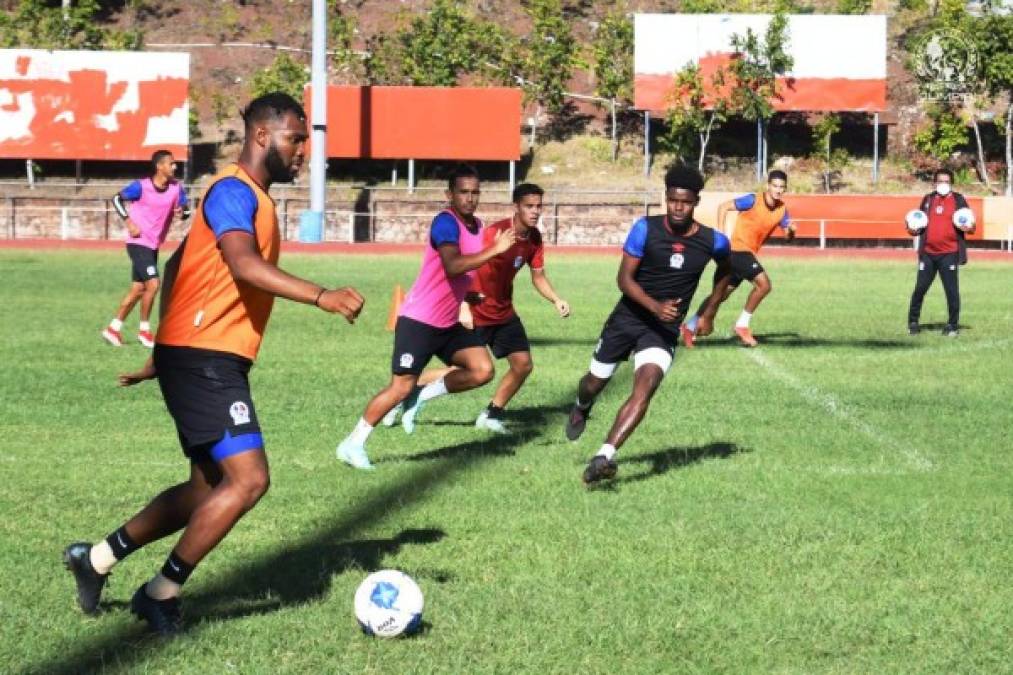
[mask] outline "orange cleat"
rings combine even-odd
[[[691,349],[694,347],[695,333],[684,324],[680,326],[680,333],[684,344],[687,349]]]

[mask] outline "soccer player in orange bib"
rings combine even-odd
[[[709,335],[713,329],[713,321],[720,306],[745,279],[754,286],[746,301],[744,309],[736,322],[734,330],[743,347],[756,347],[758,343],[750,330],[750,321],[757,308],[771,290],[771,281],[756,256],[762,246],[777,227],[782,228],[788,240],[794,239],[795,231],[782,197],[787,188],[787,174],[780,169],[769,172],[766,191],[747,195],[721,203],[718,210],[716,228],[721,231],[728,212],[734,209],[738,212],[736,223],[731,239],[731,282],[720,297],[711,296],[704,300],[697,313],[681,326],[681,335],[686,348],[693,348],[695,337]]]
[[[303,162],[307,137],[306,116],[301,106],[287,94],[271,93],[253,100],[244,111],[245,141],[238,163],[229,165],[211,180],[190,233],[166,265],[160,321],[152,357],[141,371],[119,376],[122,387],[157,377],[168,412],[172,415],[183,451],[190,461],[190,479],[167,489],[104,540],[71,544],[64,552],[65,564],[76,580],[79,607],[89,615],[97,610],[101,592],[113,566],[141,547],[182,530],[182,534],[159,573],[137,589],[130,603],[131,611],[161,635],[170,636],[181,630],[180,590],[196,566],[269,489],[269,470],[262,436],[247,377],[257,355],[276,296],[342,314],[351,324],[361,311],[364,299],[352,288],[330,290],[277,268],[281,239],[274,202],[267,192],[273,182],[292,182]]]

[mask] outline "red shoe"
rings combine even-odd
[[[758,346],[758,343],[748,327],[735,327],[735,332],[738,336],[742,345],[743,346],[752,348]]]
[[[122,337],[120,332],[112,329],[111,327],[106,327],[101,334],[102,337],[113,346],[118,347],[123,345]]]
[[[680,326],[680,333],[684,344],[687,349],[691,349],[694,347],[695,333],[684,324]]]
[[[139,341],[144,347],[149,348],[153,348],[154,344],[154,337],[150,331],[140,331],[137,336]]]

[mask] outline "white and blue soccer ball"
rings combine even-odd
[[[963,230],[969,230],[975,226],[975,217],[972,209],[965,207],[956,210],[953,216],[953,224],[957,227]]]
[[[914,209],[905,214],[905,223],[908,229],[912,231],[919,232],[925,229],[928,224],[928,218],[926,214],[919,209]]]
[[[393,637],[412,634],[421,627],[424,599],[421,589],[411,577],[397,570],[382,570],[369,575],[358,587],[354,600],[354,611],[361,628],[366,634],[381,637]]]

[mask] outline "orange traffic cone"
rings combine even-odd
[[[396,285],[393,291],[386,326],[386,331],[393,331],[395,327],[400,310],[405,298],[405,293],[401,285]]]

